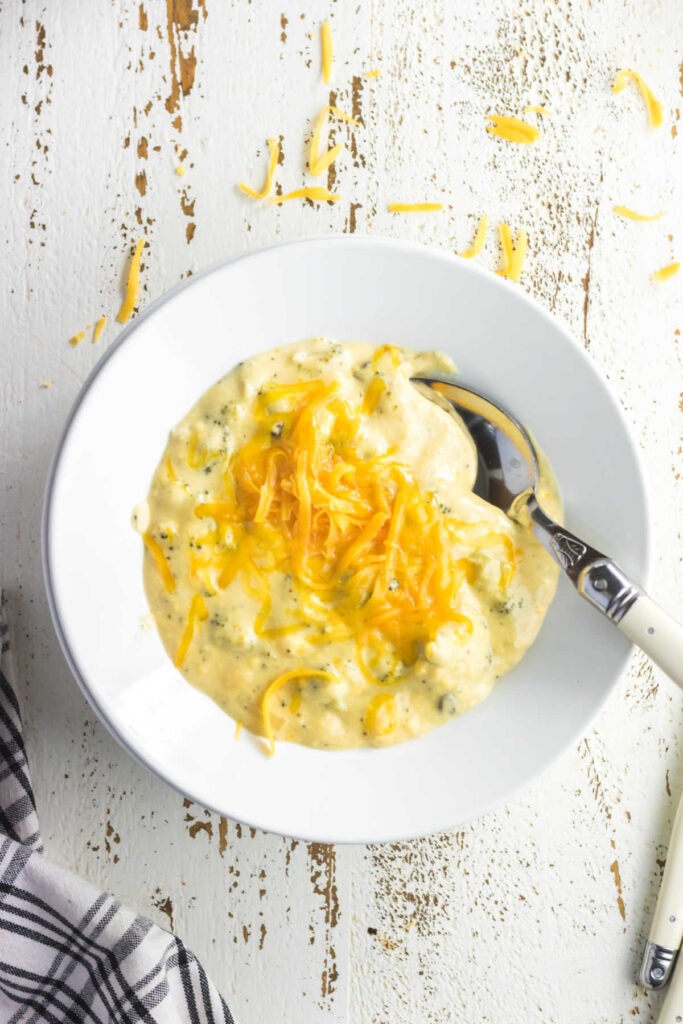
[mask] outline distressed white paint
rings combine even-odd
[[[1,5],[0,165],[6,192],[0,255],[2,287],[1,578],[10,595],[23,684],[21,693],[47,852],[177,932],[203,960],[243,1024],[272,1020],[318,1024],[484,1021],[511,1024],[653,1020],[658,1002],[634,984],[640,949],[655,898],[672,814],[683,783],[679,744],[683,696],[639,655],[591,730],[529,793],[457,834],[388,847],[324,849],[252,832],[195,808],[133,763],[104,732],[68,675],[50,625],[42,587],[38,546],[40,503],[50,453],[79,385],[120,328],[113,323],[130,243],[145,228],[144,302],[218,258],[284,239],[350,229],[354,203],[356,229],[463,249],[481,212],[530,230],[530,253],[522,285],[570,325],[611,381],[646,455],[654,500],[657,561],[651,590],[683,618],[681,438],[681,277],[655,288],[649,272],[682,254],[680,117],[683,11],[678,0],[643,0],[638,4],[591,0],[361,0],[357,5],[316,2],[275,8],[264,0],[208,0],[187,29],[170,34],[176,51],[197,56],[195,83],[174,109],[166,2],[6,2]],[[338,163],[335,187],[345,198],[335,207],[256,205],[238,195],[236,181],[258,182],[265,167],[265,137],[283,134],[285,159],[277,177],[284,192],[305,183],[304,146],[311,118],[329,97],[319,75],[318,23],[331,17],[337,57],[332,88],[341,107],[351,109],[354,90],[362,115],[355,159],[349,151]],[[515,147],[487,138],[482,119],[489,112],[519,113],[528,103],[543,103],[551,112],[536,147]],[[640,69],[666,107],[666,127],[650,132],[634,90],[613,97],[609,86],[618,67]],[[388,215],[386,201],[443,198],[448,211],[428,218]],[[69,348],[68,338],[104,312],[111,318],[100,343]],[[640,225],[616,219],[615,203],[670,212],[666,220]],[[494,270],[499,255],[492,235],[480,261]],[[383,76],[370,82],[363,72],[377,65]],[[183,149],[184,178],[174,173]],[[145,195],[134,183],[145,171]],[[572,520],[583,527],[568,495]]]

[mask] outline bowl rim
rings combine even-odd
[[[63,655],[83,695],[107,729],[130,756],[173,790],[224,816],[226,811],[209,803],[171,779],[147,757],[135,749],[90,687],[69,644],[61,617],[51,565],[50,526],[56,481],[67,440],[84,401],[110,360],[138,329],[160,309],[197,282],[223,270],[234,263],[256,261],[277,250],[340,247],[381,251],[389,248],[400,252],[418,254],[459,268],[460,272],[487,279],[490,285],[508,290],[530,308],[569,344],[600,380],[605,398],[616,414],[635,463],[644,508],[643,563],[643,587],[650,587],[654,568],[653,543],[653,503],[644,456],[618,397],[613,391],[600,365],[596,363],[561,318],[552,313],[519,286],[502,277],[492,278],[491,271],[437,246],[385,236],[358,233],[316,235],[272,244],[232,255],[213,263],[164,291],[129,322],[98,360],[84,380],[63,424],[49,465],[44,489],[40,528],[40,546],[44,585],[52,623]],[[502,797],[489,798],[471,822],[516,799],[560,760],[592,726],[628,666],[632,647],[611,686],[596,705],[591,716],[543,767],[522,780]],[[375,834],[350,838],[277,831],[256,817],[235,819],[265,831],[305,841],[319,841],[344,845],[409,840],[444,831],[443,825],[428,832],[423,829],[382,837]]]

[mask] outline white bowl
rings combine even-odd
[[[49,476],[44,513],[43,550],[47,590],[57,633],[75,677],[104,723],[131,754],[197,803],[266,830],[329,842],[378,841],[412,837],[455,827],[505,801],[540,774],[587,729],[627,662],[630,647],[625,638],[582,600],[564,578],[534,647],[480,707],[419,739],[383,750],[323,752],[281,742],[273,759],[247,733],[235,742],[233,721],[183,679],[168,659],[155,630],[141,627],[148,608],[142,583],[142,544],[130,525],[133,506],[144,497],[169,431],[205,389],[239,361],[263,349],[316,335],[450,352],[465,381],[502,402],[530,427],[550,458],[564,494],[567,525],[619,561],[634,578],[646,584],[650,565],[647,499],[636,447],[614,398],[581,347],[519,288],[461,259],[431,249],[376,238],[334,237],[279,246],[219,265],[175,289],[139,316],[105,355],[82,390],[65,429]]]

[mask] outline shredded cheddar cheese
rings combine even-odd
[[[195,634],[198,623],[205,621],[209,616],[208,610],[201,594],[197,592],[193,597],[190,606],[184,631],[174,659],[174,663],[177,668],[182,667]]]
[[[445,204],[436,202],[419,202],[415,203],[391,202],[388,205],[389,212],[396,213],[408,213],[437,212],[443,210]]]
[[[86,335],[87,331],[91,325],[88,325],[88,327],[81,331],[73,335],[69,340],[69,344],[73,347],[78,346]]]
[[[240,190],[254,199],[262,199],[267,197],[271,190],[276,168],[279,159],[280,149],[279,144],[274,138],[268,138],[267,143],[269,151],[269,164],[265,184],[259,192],[240,182],[239,185]]]
[[[618,205],[614,207],[614,212],[618,215],[624,218],[642,222],[653,221],[660,219],[665,216],[666,211],[662,211],[658,213],[651,215],[640,214],[633,210],[624,206]]]
[[[629,69],[619,71],[612,86],[612,93],[619,93],[625,88],[629,81],[633,81],[639,90],[645,106],[649,124],[653,129],[661,126],[663,122],[663,106],[655,97],[639,73]]]
[[[541,135],[540,131],[535,127],[522,120],[512,117],[501,115],[490,115],[485,118],[491,122],[486,129],[489,134],[496,136],[515,143],[528,144],[535,142]]]
[[[469,248],[460,253],[461,257],[469,259],[478,256],[481,252],[485,243],[488,231],[489,223],[489,219],[487,215],[480,217],[472,244]]]
[[[157,539],[148,533],[144,533],[143,540],[145,546],[153,558],[157,566],[167,592],[172,593],[175,588],[175,580],[168,561],[161,545]]]
[[[145,544],[144,582],[164,646],[185,677],[219,704],[237,724],[264,738],[263,749],[284,740],[326,749],[390,745],[423,733],[480,702],[521,651],[507,644],[521,626],[528,647],[552,596],[557,570],[540,547],[507,517],[471,494],[476,456],[465,430],[416,392],[409,380],[428,366],[435,372],[453,372],[452,361],[443,353],[410,353],[390,343],[379,345],[315,338],[266,351],[239,365],[215,383],[171,432],[146,500],[135,513],[136,528],[157,542]],[[522,254],[515,230],[510,235],[512,270]]]
[[[321,155],[320,151],[322,135],[330,114],[340,118],[357,127],[358,123],[355,119],[338,108],[333,106],[326,106],[319,115],[315,122],[313,131],[309,146],[309,155],[308,160],[310,173],[316,177],[321,176],[336,159],[343,150],[343,146],[338,143]]]
[[[179,176],[185,176],[186,172],[184,167],[181,163],[181,165],[178,165],[175,169],[175,173]]]
[[[331,76],[332,67],[334,58],[331,26],[329,22],[325,21],[321,26],[322,76],[325,84],[329,84]]]
[[[420,489],[406,468],[395,463],[389,455],[364,457],[356,441],[362,417],[380,401],[385,388],[380,377],[370,379],[361,409],[352,409],[338,398],[338,384],[317,379],[293,384],[272,384],[259,392],[252,409],[257,433],[232,455],[222,500],[196,503],[195,517],[213,520],[217,528],[202,538],[201,550],[220,590],[238,577],[262,605],[254,627],[257,636],[268,637],[307,629],[314,622],[325,626],[320,637],[356,639],[362,671],[374,682],[373,665],[378,654],[406,665],[413,664],[421,647],[445,622],[454,625],[465,640],[472,623],[453,608],[461,584],[474,578],[478,569],[466,556],[454,559],[450,553],[459,545],[470,551],[488,552],[500,562],[500,586],[503,590],[516,573],[517,551],[510,537],[450,518]],[[268,577],[275,570],[291,575],[300,603],[301,617],[285,625],[271,626],[271,604]],[[229,547],[219,541],[221,530],[228,530],[231,540]],[[276,686],[273,682],[264,696],[264,709]],[[276,680],[278,686],[301,671]],[[391,345],[381,350],[392,358]]]
[[[107,321],[107,317],[105,315],[101,315],[97,321],[95,325],[92,340],[93,343],[96,343],[99,339],[105,326]]]
[[[511,229],[507,223],[500,223],[499,228],[499,235],[501,247],[502,261],[501,266],[496,272],[500,275],[514,281],[520,280],[524,262],[528,248],[528,236],[525,230],[518,231],[516,242],[513,246]]]
[[[318,678],[328,681],[333,680],[334,676],[329,672],[321,670],[312,670],[303,669],[299,670],[291,670],[280,675],[269,684],[264,693],[261,700],[261,710],[264,733],[268,746],[268,752],[271,757],[275,752],[275,745],[269,709],[269,702],[272,695],[283,686],[294,679],[303,677],[312,678]]]
[[[381,70],[377,68],[366,71],[365,77],[369,79],[375,79],[379,78],[381,74]]]
[[[145,238],[140,238],[137,242],[131,258],[127,280],[126,293],[121,306],[117,315],[118,322],[125,323],[129,320],[139,299],[140,285],[140,269],[142,250],[145,244]]]
[[[681,266],[680,262],[674,262],[665,266],[652,274],[653,280],[660,282],[665,281],[678,274]]]
[[[315,186],[298,189],[283,195],[270,197],[269,202],[279,204],[297,199],[307,199],[316,202],[324,202],[322,201],[338,202],[342,196],[338,194],[331,193],[327,188]]]
[[[549,111],[544,107],[540,105],[530,105],[525,107],[523,111],[525,114],[534,113],[544,116],[549,116]]]

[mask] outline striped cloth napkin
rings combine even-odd
[[[12,673],[9,636],[3,597],[0,592],[0,903],[0,1021],[4,1024],[200,1024],[235,1024],[231,1013],[197,961],[180,940],[65,869],[56,866],[44,856]]]

